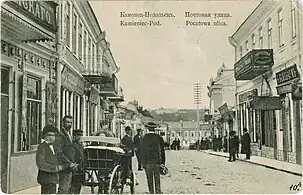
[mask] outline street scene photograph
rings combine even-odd
[[[302,83],[303,26],[303,0],[192,0],[157,1],[153,0],[119,0],[115,1],[99,0],[65,0],[35,1],[1,1],[1,120],[1,171],[0,186],[2,194],[296,194],[302,192],[302,126],[303,122]]]

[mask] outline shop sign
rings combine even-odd
[[[277,85],[279,85],[283,83],[287,82],[300,77],[299,73],[297,69],[297,67],[298,66],[294,65],[281,71],[277,73],[276,74]]]
[[[54,33],[56,33],[56,28],[57,30],[56,23],[56,8],[57,4],[51,1],[39,1],[35,0],[37,1],[6,1],[5,3],[7,4],[14,9],[24,16],[30,19],[39,25],[44,27]]]
[[[279,95],[282,94],[291,93],[293,90],[292,84],[287,84],[289,85],[285,85],[276,87],[277,91],[278,96]]]
[[[99,98],[100,100],[99,91],[98,90],[93,87],[92,87],[90,92],[89,101],[95,104],[98,104]]]
[[[61,78],[62,85],[72,91],[74,91],[80,95],[82,95],[84,94],[84,90],[85,86],[84,79],[79,76],[75,75],[69,68],[65,66],[62,73]]]
[[[282,104],[279,96],[275,97],[261,96],[256,96],[258,97],[254,97],[252,103],[252,108],[256,110],[281,110],[282,106]]]
[[[225,103],[220,107],[218,109],[219,111],[221,115],[222,115],[228,112],[228,108],[227,103]]]
[[[239,103],[241,103],[252,100],[254,96],[257,96],[257,89],[252,89],[254,90],[251,90],[245,93],[239,95]]]
[[[302,86],[301,82],[299,85],[298,83],[294,85],[293,86],[292,99],[295,100],[302,100]]]

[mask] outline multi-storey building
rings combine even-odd
[[[61,1],[57,2],[49,1],[8,1],[1,4],[1,149],[1,189],[8,194],[37,185],[37,168],[35,163],[35,154],[38,144],[42,141],[41,131],[46,124],[55,124],[60,130],[60,123],[63,116],[70,115],[74,117],[73,128],[84,129],[85,136],[97,130],[100,121],[108,119],[108,124],[112,123],[116,105],[123,100],[123,94],[115,74],[119,71],[109,47],[109,43],[105,39],[105,32],[102,31],[91,7],[87,1]]]
[[[211,136],[210,126],[211,125],[200,122],[200,128],[197,128],[197,123],[194,121],[181,121],[179,122],[164,122],[168,124],[169,137],[170,139],[170,144],[172,144],[173,140],[178,139],[180,140],[180,146],[184,148],[188,148],[190,144],[196,143],[199,140],[201,140],[201,138],[205,138]]]
[[[247,127],[251,135],[252,141],[253,154],[290,162],[301,164],[301,135],[302,113],[302,83],[300,76],[302,69],[302,37],[303,39],[302,26],[303,22],[302,15],[302,3],[295,0],[293,1],[262,1],[229,39],[231,44],[235,50],[235,61],[236,97],[237,110],[236,115],[238,122],[238,131],[242,134],[243,128]]]
[[[227,67],[223,64],[217,71],[217,75],[214,79],[212,78],[210,79],[210,83],[208,87],[208,95],[210,99],[209,109],[209,113],[206,117],[211,125],[212,131],[215,136],[225,136],[231,131],[235,129],[235,125],[236,121],[233,113],[235,105],[235,87],[234,70]]]

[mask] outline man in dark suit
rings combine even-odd
[[[64,170],[60,171],[59,174],[59,183],[58,194],[70,194],[71,189],[72,173],[73,170],[76,170],[77,166],[75,163],[74,151],[73,148],[72,139],[70,133],[70,132],[72,125],[73,118],[70,116],[64,116],[62,123],[63,121],[62,129],[58,134],[56,137],[55,143],[59,149],[60,151],[58,155],[58,159],[61,164],[64,168]]]
[[[56,184],[58,184],[59,180],[58,171],[62,170],[63,168],[59,163],[57,159],[56,153],[57,151],[55,147],[54,148],[53,143],[55,140],[55,135],[57,134],[58,130],[58,129],[51,125],[48,125],[43,128],[43,132],[42,133],[44,137],[45,141],[41,143],[38,147],[36,155],[36,162],[38,169],[38,174],[37,179],[38,183],[41,185],[41,194],[56,194]]]
[[[138,128],[137,133],[134,137],[134,145],[137,159],[138,163],[138,171],[144,170],[142,168],[142,158],[143,152],[142,154],[143,148],[143,134],[142,129],[139,129]]]
[[[83,137],[83,131],[81,130],[74,130],[73,133],[73,146],[75,154],[75,162],[78,166],[77,165],[77,170],[73,172],[72,182],[71,187],[71,193],[74,194],[80,194],[83,181],[84,181],[83,163],[84,161],[83,146],[81,142],[80,141],[82,135]]]
[[[121,143],[122,147],[125,152],[126,155],[122,157],[123,171],[122,175],[123,181],[124,182],[125,182],[129,174],[129,171],[132,171],[132,158],[134,155],[134,143],[132,139],[131,133],[132,131],[130,127],[128,125],[125,129],[126,135],[122,138]]]
[[[239,146],[239,139],[237,135],[236,137],[236,133],[235,131],[231,131],[230,133],[229,144],[229,160],[228,160],[229,162],[236,161],[236,156]]]
[[[246,159],[250,159],[251,151],[250,143],[251,143],[250,135],[249,134],[247,128],[244,128],[243,131],[244,133],[241,140],[242,145],[241,146],[241,153],[246,154]]]
[[[161,194],[160,173],[160,166],[165,164],[165,157],[164,142],[161,136],[155,133],[155,128],[158,126],[154,123],[150,122],[146,125],[149,130],[149,131],[143,138],[143,168],[145,169],[149,191],[150,194]]]

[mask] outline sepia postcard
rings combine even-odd
[[[6,194],[289,194],[302,193],[302,176],[303,105],[302,98],[303,26],[303,0],[114,0],[94,0],[14,1],[1,1],[1,118],[1,193]]]

